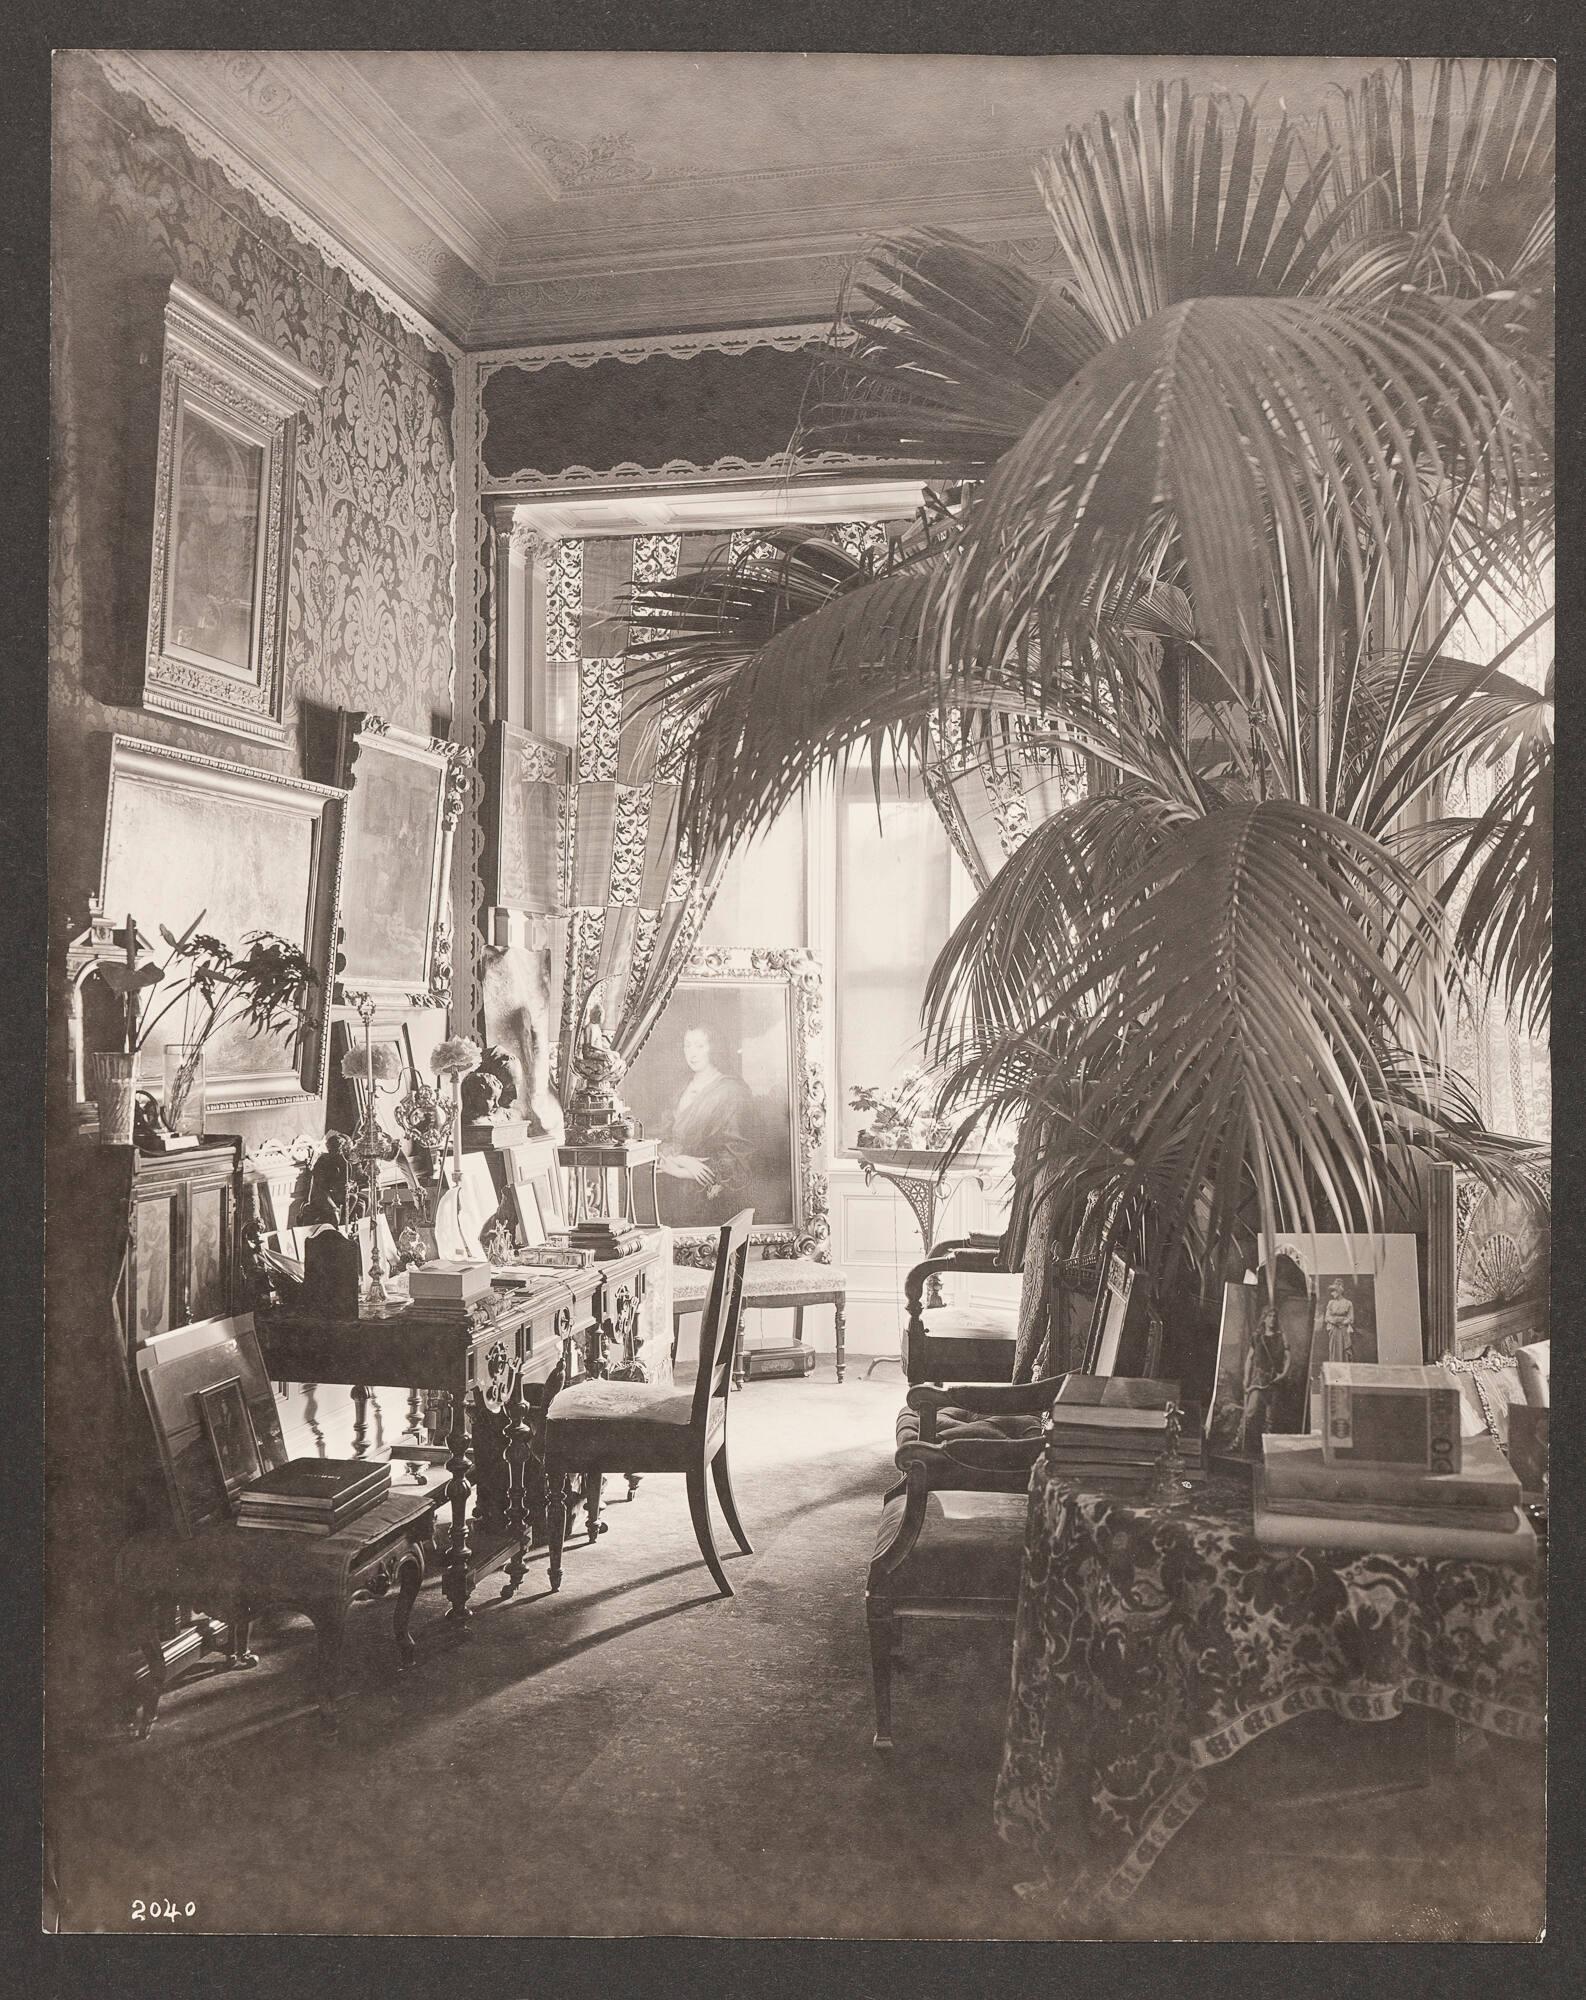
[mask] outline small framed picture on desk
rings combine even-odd
[[[264,1468],[254,1428],[243,1392],[240,1377],[233,1376],[195,1393],[229,1510],[235,1513],[242,1488],[262,1475]]]

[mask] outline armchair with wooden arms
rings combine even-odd
[[[866,1605],[876,1710],[875,1747],[892,1749],[891,1685],[903,1620],[924,1618],[1012,1625],[1017,1598],[1027,1488],[1032,1467],[1042,1448],[1041,1419],[1057,1395],[1067,1369],[1081,1361],[1096,1308],[1089,1295],[1098,1289],[1096,1272],[1067,1264],[1043,1252],[1026,1262],[1017,1337],[1006,1341],[1009,1373],[1027,1374],[1028,1380],[911,1384],[897,1424],[897,1481],[884,1496],[879,1533],[867,1580]]]

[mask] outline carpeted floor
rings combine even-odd
[[[760,1381],[732,1399],[733,1483],[756,1555],[727,1557],[738,1596],[718,1600],[697,1556],[680,1479],[645,1479],[634,1502],[610,1501],[607,1535],[571,1546],[563,1592],[549,1596],[541,1555],[518,1599],[503,1604],[486,1578],[466,1642],[451,1639],[433,1583],[414,1612],[421,1665],[399,1678],[384,1606],[354,1612],[344,1658],[341,1738],[327,1743],[308,1699],[313,1633],[299,1620],[257,1630],[265,1662],[255,1674],[196,1678],[169,1696],[150,1741],[94,1747],[60,1767],[50,1803],[49,1843],[62,1930],[131,1930],[134,1897],[197,1905],[180,1929],[241,1932],[998,1938],[1054,1936],[1042,1902],[1014,1893],[1024,1867],[995,1837],[989,1816],[1007,1685],[1007,1638],[988,1627],[911,1631],[911,1668],[895,1686],[896,1756],[875,1756],[862,1592],[899,1398],[896,1369],[836,1386],[827,1363],[811,1381]],[[1526,1935],[1538,1927],[1534,1774],[1503,1760],[1476,1787],[1482,1820],[1439,1830],[1443,1858],[1475,1840],[1487,1859],[1479,1907],[1460,1903],[1457,1868],[1404,1863],[1427,1849],[1428,1795],[1418,1793],[1301,1840],[1267,1839],[1251,1861],[1249,1810],[1204,1808],[1205,1831],[1165,1856],[1127,1921],[1138,1936]]]

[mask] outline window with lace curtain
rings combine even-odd
[[[1473,1086],[1489,1128],[1541,1143],[1551,1139],[1550,1046],[1513,1017],[1499,996],[1481,993],[1463,1010],[1454,1042],[1453,1064]],[[1536,616],[1538,606],[1500,602],[1470,605],[1448,643],[1448,652],[1476,663],[1488,662]],[[1461,779],[1446,785],[1445,806],[1450,814],[1478,815],[1489,805],[1508,773],[1507,768],[1471,763]],[[1551,623],[1526,639],[1503,663],[1504,673],[1541,690],[1554,657]]]

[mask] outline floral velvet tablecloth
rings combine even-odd
[[[1355,1721],[1387,1720],[1415,1703],[1511,1738],[1540,1739],[1545,1722],[1543,1569],[1454,1560],[1264,1549],[1253,1539],[1249,1492],[1213,1479],[1183,1509],[1167,1512],[1082,1491],[1048,1476],[1038,1464],[1032,1479],[1006,1741],[994,1805],[1003,1839],[1036,1851],[1064,1918],[1100,1917],[1125,1901],[1206,1795],[1203,1773],[1264,1733],[1307,1711],[1326,1708]]]

